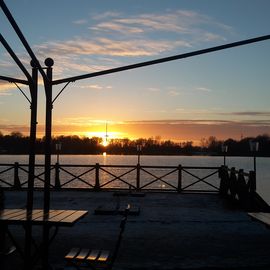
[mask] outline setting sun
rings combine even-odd
[[[109,143],[107,138],[103,138],[102,141],[102,143],[101,143],[104,147],[108,146]]]

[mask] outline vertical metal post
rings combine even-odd
[[[95,170],[96,171],[95,178],[95,183],[94,190],[98,191],[99,189],[100,191],[100,184],[99,171],[99,167],[100,167],[99,163],[96,163]]]
[[[249,174],[249,186],[250,184],[249,188],[251,193],[255,193],[256,191],[256,176],[254,171],[250,171]]]
[[[55,189],[61,189],[60,176],[60,167],[59,163],[56,163],[55,166]]]
[[[257,174],[256,169],[256,152],[254,152],[253,163],[254,169],[255,177],[255,179]]]
[[[31,102],[31,108],[30,106],[31,112],[30,129],[29,150],[29,168],[28,181],[27,202],[27,211],[31,211],[33,207],[33,191],[34,187],[35,169],[35,159],[36,137],[37,115],[37,104],[38,76],[38,71],[36,66],[34,62],[32,61],[31,60],[32,72],[32,83],[30,84]]]
[[[180,193],[182,190],[182,167],[180,164],[178,167],[178,184],[177,191]]]
[[[223,153],[223,165],[226,166],[226,154],[228,150],[228,145],[222,144],[221,149],[221,150]]]
[[[19,164],[20,163],[16,162],[14,164],[14,189],[19,190],[21,187],[19,176]]]
[[[46,98],[46,121],[45,126],[46,124],[45,131],[45,174],[44,195],[44,210],[45,212],[49,211],[50,207],[50,193],[51,171],[51,144],[52,122],[52,71],[53,61],[50,57],[45,60],[45,64],[47,67],[47,72],[46,72],[48,80],[44,82]]]
[[[137,171],[136,184],[136,188],[138,192],[140,189],[140,173],[141,167],[139,162],[138,162],[137,167]]]
[[[52,67],[54,63],[51,58],[47,58],[44,63],[47,67],[47,71],[46,73],[48,80],[44,80],[44,84],[46,97],[46,116],[45,139],[45,173],[44,194],[44,213],[49,212],[50,208],[50,194],[51,172],[51,144],[52,122]],[[44,222],[43,231],[43,270],[49,270],[49,261],[48,263],[49,255],[49,226]]]
[[[34,188],[35,170],[35,159],[36,137],[37,115],[37,100],[38,94],[37,96],[38,84],[38,72],[36,64],[31,60],[32,72],[32,81],[29,86],[30,87],[31,101],[31,108],[30,106],[31,112],[30,128],[29,149],[29,168],[28,179],[27,202],[27,211],[29,219],[31,219],[31,215],[33,207]],[[31,254],[32,227],[30,220],[25,227],[25,252],[24,256],[25,256],[24,270],[32,269]]]

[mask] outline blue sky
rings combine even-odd
[[[265,41],[260,43],[158,65],[85,80],[71,84],[54,104],[54,134],[78,133],[92,135],[104,126],[105,121],[110,122],[111,136],[125,136],[134,137],[159,135],[163,138],[171,138],[177,140],[198,140],[201,136],[215,135],[219,138],[247,136],[269,131],[269,104],[270,96],[269,57],[270,41]],[[54,78],[62,78],[197,50],[263,35],[269,35],[270,16],[269,18],[270,1],[266,0],[251,1],[247,0],[222,1],[212,0],[170,0],[162,1],[106,0],[76,1],[66,0],[48,1],[35,0],[5,0],[6,3],[30,44],[41,62],[47,57],[54,58]],[[5,132],[20,130],[26,133],[29,123],[29,106],[20,93],[13,85],[0,81],[0,131]],[[29,69],[29,58],[8,23],[3,13],[0,12],[1,33]],[[0,75],[23,77],[1,46],[0,48]],[[44,91],[40,81],[39,100],[39,126],[41,134],[44,121]],[[62,86],[58,86],[53,89],[55,96]],[[194,125],[192,131],[189,125]]]

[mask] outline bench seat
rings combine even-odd
[[[68,266],[71,266],[76,269],[86,268],[95,269],[105,269],[109,270],[112,269],[113,264],[115,260],[121,244],[123,232],[124,232],[128,214],[129,214],[130,206],[129,203],[123,212],[123,217],[120,223],[120,229],[116,244],[114,250],[111,252],[107,250],[80,248],[76,247],[71,249],[65,257]]]
[[[100,250],[94,249],[94,250],[83,248],[72,248],[69,252],[65,257],[65,260],[68,262],[74,262],[79,263],[77,262],[88,263],[86,262],[93,263],[106,263],[108,260],[110,256],[110,252],[107,250]]]

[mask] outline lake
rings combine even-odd
[[[183,166],[196,166],[213,167],[223,165],[223,157],[211,156],[144,156],[142,155],[140,160],[142,165],[161,166],[177,166],[180,164]],[[104,165],[136,165],[138,156],[134,155],[125,156],[121,155],[109,155],[105,156],[101,155],[62,155],[60,158],[60,164],[87,164],[93,165],[97,163]],[[270,204],[270,182],[269,180],[270,158],[260,158],[256,158],[257,170],[257,192],[264,198],[266,202]],[[230,169],[230,167],[236,167],[236,169],[244,169],[245,173],[253,169],[253,157],[226,157],[226,163]],[[11,163],[18,162],[21,164],[28,164],[28,156],[24,155],[0,155],[0,163],[13,164]],[[44,155],[36,155],[36,164],[44,164]],[[56,163],[56,156],[52,155],[52,164]]]

